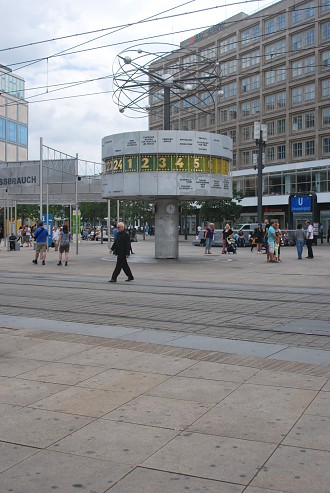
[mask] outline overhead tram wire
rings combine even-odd
[[[98,29],[98,30],[87,31],[59,37],[52,38],[48,39],[24,44],[11,47],[4,48],[0,48],[0,52],[4,52],[46,43],[67,39],[74,37],[82,36],[95,33],[114,29],[119,30],[145,23],[150,22],[158,21],[180,16],[193,14],[220,8],[243,4],[253,3],[257,2],[260,3],[260,0],[247,0],[236,2],[229,4],[206,8],[174,15],[170,16],[166,16],[158,19],[153,19],[157,15],[162,15],[162,14],[181,7],[188,4],[197,1],[195,0],[189,0],[189,1],[149,17],[143,20],[138,21],[127,24]],[[90,42],[112,33],[107,33],[103,35],[86,42]],[[272,3],[276,3],[276,0],[275,1]]]
[[[169,32],[141,38],[113,43],[108,44],[82,50],[74,51],[66,53],[64,52],[59,52],[59,53],[35,59],[28,60],[7,64],[8,67],[14,67],[18,65],[25,64],[26,65],[15,70],[20,70],[20,69],[48,59],[62,56],[75,55],[81,53],[112,47],[144,41],[156,39],[167,36],[170,36],[174,34],[181,34],[187,32],[205,30],[210,28],[214,26],[214,24],[210,25],[197,27],[173,32]],[[254,16],[254,20],[268,18],[270,14],[264,15]],[[229,26],[233,24],[238,24],[241,20],[230,21],[226,20],[226,25]],[[281,31],[278,31],[279,33],[287,31],[287,28]],[[266,36],[264,35],[260,35],[259,38]],[[233,5],[235,4],[227,4],[227,6]],[[66,51],[74,48],[68,48]],[[290,53],[290,50],[286,52],[286,53]],[[299,10],[305,10],[304,8]],[[273,33],[269,34],[272,35]]]
[[[113,34],[127,28],[131,26],[128,24],[123,27],[115,28],[109,33],[103,34],[102,35],[74,46],[61,51],[54,55],[58,55],[64,54],[68,51],[92,42],[102,38],[111,34]],[[169,12],[187,4],[195,2],[197,0],[188,0],[188,1],[184,3],[166,10],[136,22],[136,24],[137,24],[145,22],[152,20],[155,16],[160,15],[164,13]],[[42,61],[42,59],[40,59],[19,68],[18,70],[20,70],[40,61]],[[49,58],[55,57],[52,55],[48,57],[46,57],[48,61]],[[255,1],[253,0],[248,0],[251,1]]]

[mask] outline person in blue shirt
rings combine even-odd
[[[42,260],[42,265],[45,265],[47,246],[48,230],[44,226],[42,221],[40,221],[36,230],[35,230],[33,235],[36,242],[35,257],[35,259],[31,261],[33,262],[31,263],[37,264],[39,255],[40,253]]]
[[[275,258],[275,240],[276,236],[274,226],[274,221],[271,221],[268,230],[268,238],[267,236],[268,245],[269,259],[268,261],[273,263],[277,263],[277,261]]]

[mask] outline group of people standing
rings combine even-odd
[[[53,237],[53,242],[55,247],[55,251],[59,250],[59,261],[57,265],[60,266],[62,265],[62,257],[64,257],[64,265],[68,266],[70,243],[72,239],[72,235],[67,224],[64,224],[62,229],[54,228]],[[49,233],[46,227],[44,227],[43,221],[39,221],[37,229],[33,232],[33,236],[35,240],[36,244],[35,251],[35,257],[31,263],[38,264],[39,255],[44,266],[46,262],[47,249],[47,245]]]

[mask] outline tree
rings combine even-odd
[[[234,195],[233,199],[213,200],[214,201],[198,202],[201,206],[201,211],[200,209],[201,216],[210,222],[218,223],[220,228],[224,222],[227,221],[234,223],[240,216],[243,208],[240,204],[243,198],[243,194],[240,192],[234,192],[233,196]]]

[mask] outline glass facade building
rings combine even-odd
[[[17,161],[26,161],[28,158],[28,105],[24,98],[25,82],[21,77],[12,74],[11,70],[4,66],[0,65],[0,161],[8,162]]]

